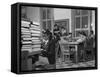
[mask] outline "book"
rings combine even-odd
[[[31,33],[33,33],[40,34],[41,32],[40,31],[32,30],[31,29]]]
[[[32,33],[31,35],[35,37],[36,36],[40,36],[38,37],[42,36],[38,33],[36,34]]]
[[[32,41],[22,41],[22,44],[32,44]]]
[[[32,37],[32,40],[40,40],[40,38],[38,37]]]
[[[33,28],[39,28],[41,27],[33,24],[29,25]]]
[[[26,24],[21,24],[21,26],[26,27],[30,27],[30,25]]]
[[[32,42],[32,45],[41,44],[41,42]]]
[[[41,42],[40,40],[32,40],[32,43]]]
[[[29,35],[32,33],[28,32],[21,32],[21,34],[22,34],[25,35],[23,34]]]
[[[40,28],[32,27],[31,26],[30,30],[36,30],[40,31]]]
[[[32,48],[32,52],[36,51],[40,51],[42,49],[40,48]]]
[[[22,47],[31,47],[33,45],[22,45]]]
[[[32,40],[32,38],[23,38],[23,40]]]
[[[21,23],[24,24],[28,24],[29,26],[30,22],[28,21],[23,21],[22,19]]]
[[[30,33],[30,30],[21,30],[23,33],[26,32]]]
[[[21,27],[21,30],[29,30],[29,28],[23,27]]]
[[[20,37],[25,38],[31,38],[31,34],[24,34]]]
[[[40,23],[33,21],[32,24],[36,25],[40,25]]]
[[[22,46],[22,49],[31,49],[33,47],[30,47]]]
[[[41,47],[40,43],[39,45],[32,45],[32,48],[40,48]]]
[[[27,51],[32,52],[32,49],[24,49],[26,48],[23,49],[22,47],[21,51]]]

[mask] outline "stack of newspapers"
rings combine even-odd
[[[34,23],[34,21],[32,25],[31,23],[30,31],[31,29],[32,41],[32,49],[33,53],[35,51],[41,51],[41,43],[40,39],[41,33],[40,27],[38,23]]]
[[[33,52],[32,51],[32,45],[31,47],[32,44],[31,37],[30,24],[32,24],[28,21],[23,21],[25,20],[21,21],[21,33],[22,41],[21,39],[22,45],[22,49],[20,50],[25,51]]]
[[[22,41],[21,39],[22,45],[21,51],[22,50],[23,51],[36,52],[41,51],[41,46],[40,35],[41,37],[40,25],[36,23],[33,22],[33,25],[31,22],[27,21],[23,21],[25,20],[21,21],[21,35]]]

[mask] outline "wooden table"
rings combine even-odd
[[[70,53],[70,47],[73,46],[75,47],[75,63],[78,63],[78,47],[79,43],[77,42],[71,42],[63,41],[59,41],[59,44],[62,45],[67,45],[68,47],[68,50],[64,49],[66,50],[66,52],[69,50]]]

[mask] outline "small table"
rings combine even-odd
[[[75,47],[75,63],[78,63],[78,47],[79,43],[77,42],[71,42],[63,41],[59,41],[59,44],[62,45],[67,45],[67,50],[66,47],[64,51],[68,52],[67,51],[71,48],[69,47],[73,46]],[[70,51],[69,50],[69,52],[70,52]]]

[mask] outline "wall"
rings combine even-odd
[[[39,23],[40,23],[40,8],[38,7],[27,7],[27,8],[26,12],[27,11],[26,15],[27,13],[27,18],[28,18],[32,21]]]
[[[92,11],[92,22],[91,26],[92,24],[92,28],[93,30],[95,35],[95,11]]]
[[[54,8],[54,20],[67,19],[69,19],[69,30],[71,33],[71,9],[64,9]]]
[[[69,30],[71,33],[71,9],[64,9],[54,8],[54,20],[67,19],[69,19]],[[27,18],[28,18],[32,21],[40,23],[40,8],[38,7],[27,7],[26,12]]]

